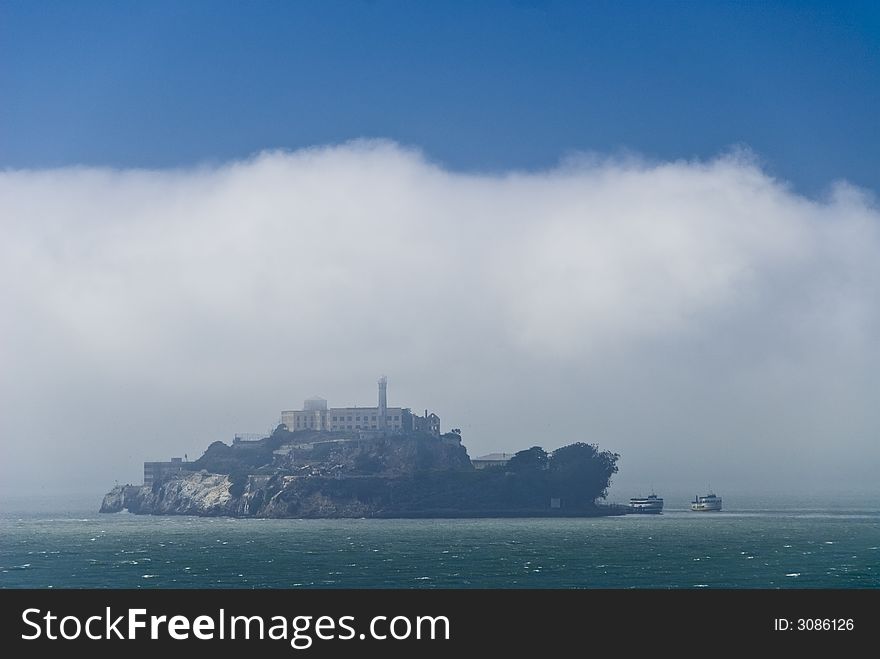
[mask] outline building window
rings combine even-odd
[[[347,420],[350,421],[352,421],[352,416],[348,416]]]
[[[332,419],[332,421],[336,422],[337,421],[337,417],[335,416],[333,416]]]
[[[348,424],[347,429],[351,430],[353,428],[351,427],[353,426],[349,425]]]
[[[361,420],[360,416],[357,416],[356,419],[356,421],[360,421]]]

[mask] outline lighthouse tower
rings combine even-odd
[[[378,415],[379,429],[383,431],[387,430],[386,418],[387,410],[387,378],[383,374],[378,381]]]

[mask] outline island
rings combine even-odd
[[[380,382],[380,405],[372,408],[327,408],[324,399],[308,399],[303,410],[282,413],[282,422],[267,437],[236,437],[230,445],[216,440],[196,461],[145,462],[143,485],[117,485],[103,498],[101,513],[129,512],[136,514],[220,516],[270,518],[422,518],[559,516],[576,517],[626,514],[626,507],[602,503],[617,467],[618,455],[581,441],[548,452],[537,445],[500,460],[471,461],[458,428],[441,434],[437,414],[414,415],[408,408],[388,408],[384,403],[384,377]]]

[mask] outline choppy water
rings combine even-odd
[[[543,587],[560,588],[775,587],[880,588],[880,509],[800,509],[783,510],[732,510],[714,514],[671,510],[661,515],[590,519],[392,520],[270,520],[82,514],[29,514],[0,512],[0,587],[234,587],[251,588],[274,587]]]

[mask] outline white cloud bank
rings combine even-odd
[[[115,480],[138,481],[141,460],[199,453],[211,441],[271,427],[282,408],[296,407],[305,396],[320,392],[334,404],[372,404],[377,375],[387,372],[392,402],[439,411],[446,427],[461,426],[472,454],[586,440],[622,453],[620,483],[693,487],[832,489],[873,485],[879,467],[877,393],[880,382],[880,213],[869,195],[841,184],[822,202],[800,197],[741,155],[707,162],[571,161],[549,172],[485,175],[450,173],[389,142],[360,142],[337,147],[261,154],[251,160],[193,170],[127,171],[81,168],[0,173],[0,412],[1,491],[88,489],[100,494]]]

